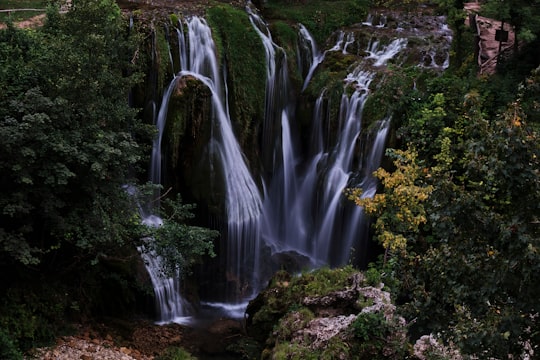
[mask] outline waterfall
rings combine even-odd
[[[190,74],[202,81],[212,91],[212,120],[214,131],[210,146],[212,152],[219,160],[223,171],[222,180],[225,184],[226,192],[227,237],[226,270],[226,275],[232,288],[228,289],[227,300],[231,302],[241,302],[253,295],[258,289],[252,286],[258,282],[256,278],[259,273],[260,235],[259,223],[262,206],[262,200],[258,189],[251,175],[240,147],[235,137],[232,127],[231,120],[227,111],[228,105],[222,86],[215,50],[210,28],[203,19],[195,17],[189,22],[190,71],[180,75]]]
[[[152,251],[148,251],[143,244],[138,249],[144,262],[152,283],[154,291],[156,304],[156,309],[158,316],[158,323],[167,323],[171,322],[182,323],[190,323],[192,310],[190,305],[182,296],[180,292],[180,275],[169,277],[162,273],[163,259]],[[161,145],[166,121],[169,102],[170,97],[175,87],[177,78],[175,77],[171,82],[163,95],[159,110],[156,115],[155,109],[156,103],[152,103],[153,109],[152,114],[158,133],[153,142],[149,175],[151,183],[161,185],[162,169],[162,162]],[[155,215],[152,207],[158,207],[160,202],[153,199],[151,209],[140,209],[143,224],[152,227],[158,227],[163,224],[162,219]],[[172,56],[169,47],[169,58],[173,69]],[[155,191],[154,198],[159,199],[159,191]],[[144,242],[152,242],[153,238],[145,238]]]
[[[281,128],[281,132],[272,134],[279,139],[271,143],[275,160],[272,175],[266,188],[263,215],[263,238],[275,253],[293,252],[309,258],[310,266],[319,266],[325,264],[342,265],[347,262],[351,251],[367,228],[360,208],[343,202],[343,190],[351,185],[351,173],[362,170],[353,168],[353,154],[361,129],[362,110],[369,93],[369,86],[376,74],[371,71],[364,70],[365,64],[361,64],[346,76],[345,83],[356,90],[349,96],[344,88],[340,109],[340,126],[336,146],[325,151],[323,124],[328,121],[324,106],[324,90],[316,101],[312,123],[311,148],[307,158],[296,153],[296,141],[292,131],[294,118],[288,111],[287,107],[279,108],[274,100],[275,88],[271,85],[276,82],[276,55],[280,49],[273,41],[265,23],[248,7],[251,22],[265,46],[268,70],[266,93],[267,103],[273,104],[273,112],[281,112],[280,118],[272,117],[272,113],[267,113],[265,120]],[[313,38],[306,28],[300,24],[299,35],[299,64],[304,63],[301,53],[306,54],[305,58],[309,66],[303,85],[305,89],[318,65],[323,61],[326,53],[319,51]],[[373,194],[377,183],[371,179],[371,173],[380,163],[389,123],[387,119],[378,131],[364,167],[367,174],[361,184],[370,185],[365,194]],[[382,46],[378,43],[371,43],[365,61],[374,66],[383,66],[403,49],[408,41],[404,39],[396,39],[387,46]],[[346,53],[347,46],[354,42],[354,35],[341,33],[335,46],[326,51],[339,51]]]
[[[246,8],[251,23],[254,29],[260,37],[265,49],[265,55],[267,62],[267,71],[265,93],[265,110],[263,124],[263,134],[261,147],[263,164],[269,172],[275,171],[276,166],[275,161],[280,155],[275,153],[275,140],[281,136],[280,128],[283,120],[287,121],[290,114],[289,106],[291,102],[289,89],[290,87],[286,55],[284,50],[273,42],[270,32],[266,24],[258,14],[252,10],[249,4]],[[286,118],[282,117],[285,110]]]
[[[233,286],[227,290],[226,300],[230,302],[241,302],[250,297],[259,289],[250,287],[259,282],[256,278],[259,271],[260,238],[259,221],[262,205],[261,196],[246,164],[244,156],[234,134],[228,111],[226,93],[219,69],[215,47],[210,28],[204,19],[195,16],[187,22],[187,47],[184,41],[179,40],[181,69],[175,76],[164,93],[156,122],[158,135],[154,141],[151,170],[152,181],[157,184],[161,183],[161,144],[167,118],[169,100],[180,78],[188,76],[198,79],[211,91],[212,109],[211,121],[212,137],[208,145],[208,150],[212,159],[221,165],[217,167],[223,172],[215,174],[221,178],[217,181],[225,185],[225,199],[226,229],[222,237],[227,241],[222,250],[221,257],[227,259],[225,275]],[[174,290],[164,293],[163,298],[168,298]],[[178,30],[178,37],[183,36],[183,32]],[[184,54],[189,51],[189,58]]]
[[[305,47],[309,56],[310,66],[306,76],[303,84],[302,91],[304,91],[308,85],[310,80],[312,77],[315,70],[320,63],[324,60],[325,54],[320,52],[319,51],[316,43],[312,36],[303,24],[299,24],[300,30],[299,32],[300,36],[300,41]]]
[[[345,88],[340,103],[338,138],[334,146],[325,150],[323,125],[329,120],[324,108],[324,90],[316,101],[312,123],[310,151],[306,159],[294,152],[294,140],[290,131],[290,120],[286,112],[282,113],[279,157],[281,166],[276,168],[265,195],[263,237],[275,253],[295,251],[298,255],[309,257],[311,266],[332,265],[345,265],[350,257],[351,249],[358,247],[359,239],[367,239],[367,223],[361,208],[344,201],[343,191],[347,186],[359,185],[365,188],[365,196],[374,196],[377,183],[370,174],[380,165],[390,120],[385,119],[377,130],[362,169],[353,169],[353,156],[362,127],[362,111],[370,92],[369,87],[376,73],[364,69],[367,63],[373,66],[383,66],[407,45],[406,39],[395,39],[387,47],[373,42],[367,50],[369,56],[343,79],[347,87],[355,88],[351,95]],[[310,45],[311,65],[303,84],[305,88],[315,69],[324,58],[324,53],[319,52],[312,37],[304,27],[300,26],[301,43]],[[342,35],[334,47],[327,51],[345,51],[355,37]],[[351,174],[362,171],[365,175],[358,185],[352,182]],[[263,37],[263,43],[270,44]]]
[[[338,38],[336,44],[330,49],[327,51],[340,51],[344,54],[348,54],[347,50],[348,46],[355,42],[354,32],[348,32],[346,35],[344,31],[340,31],[338,35]]]
[[[180,278],[179,274],[172,277],[165,276],[162,272],[163,259],[154,252],[145,250],[143,245],[138,249],[141,254],[152,283],[155,296],[157,311],[159,315],[158,323],[161,324],[173,322],[181,324],[186,324],[190,323],[192,319],[191,314],[193,313],[191,305],[181,296],[180,287]],[[150,215],[143,218],[143,224],[152,227],[158,227],[163,224],[162,219],[154,215]],[[151,242],[154,239],[148,238],[143,241]]]
[[[338,51],[342,52],[344,54],[348,54],[347,49],[355,40],[354,33],[350,32],[346,34],[342,31],[339,32],[336,44],[331,48],[323,52],[320,52],[314,39],[310,32],[306,29],[304,25],[299,24],[299,35],[298,62],[300,66],[303,66],[302,54],[306,54],[309,67],[303,83],[302,92],[306,89],[316,69],[324,60],[327,52]],[[303,73],[303,69],[301,67],[299,72]]]
[[[183,24],[179,19],[177,30],[176,28],[178,40],[179,60],[180,70],[186,70],[188,65],[187,52],[188,54],[186,43]]]
[[[371,43],[371,45],[367,51],[369,54],[368,58],[375,60],[372,66],[380,66],[385,65],[389,60],[393,58],[405,47],[407,43],[407,39],[403,38],[399,38],[394,40],[387,46],[381,47],[379,41],[375,41]]]
[[[354,92],[349,96],[346,92],[342,95],[339,116],[340,127],[336,145],[325,154],[320,155],[324,162],[325,171],[322,175],[322,187],[320,195],[319,209],[316,223],[318,227],[315,236],[315,246],[313,255],[317,260],[328,264],[339,265],[344,265],[350,257],[351,250],[361,237],[362,232],[366,231],[365,220],[360,208],[344,204],[342,192],[347,186],[358,185],[364,188],[364,196],[373,196],[376,190],[376,181],[373,181],[371,173],[380,165],[389,124],[389,120],[382,121],[381,126],[370,149],[366,149],[368,156],[363,169],[353,169],[352,159],[356,143],[360,134],[361,128],[363,107],[370,93],[370,85],[376,75],[371,71],[365,70],[366,63],[362,62],[344,79],[347,86],[354,86]],[[374,66],[381,66],[405,48],[407,42],[403,39],[396,39],[384,48],[374,44],[369,45],[370,56],[364,58],[365,62],[372,62]],[[351,174],[355,171],[362,171],[366,174],[359,184],[351,184]],[[319,121],[312,123],[319,125]]]
[[[304,241],[310,232],[310,211],[305,210],[311,206],[307,204],[312,198],[312,193],[306,193],[309,189],[298,171],[298,164],[300,160],[297,149],[297,143],[291,123],[294,119],[289,92],[290,88],[287,65],[287,61],[284,51],[272,41],[271,35],[264,21],[248,6],[247,10],[252,24],[255,30],[259,35],[266,50],[267,72],[265,101],[266,105],[263,134],[263,139],[269,139],[270,143],[262,144],[272,150],[272,173],[269,179],[264,200],[262,235],[265,242],[275,253],[289,249],[298,251],[300,247],[293,245],[290,241]],[[313,40],[310,46],[316,46]]]
[[[205,150],[209,157],[213,183],[223,184],[224,194],[223,212],[225,219],[221,222],[220,257],[220,274],[202,274],[226,284],[226,289],[212,289],[212,302],[202,304],[223,309],[231,316],[241,315],[245,302],[258,292],[271,271],[280,267],[284,259],[302,262],[301,267],[342,266],[351,261],[352,249],[357,250],[356,256],[363,256],[368,239],[369,221],[361,209],[345,199],[342,191],[349,187],[362,187],[364,197],[374,197],[378,183],[371,173],[380,166],[391,121],[390,116],[373,123],[368,132],[362,118],[364,106],[369,96],[378,71],[398,56],[407,45],[407,38],[397,38],[384,45],[373,36],[363,53],[364,57],[352,66],[343,80],[344,85],[341,97],[329,97],[327,88],[321,91],[314,104],[308,145],[301,147],[300,126],[294,112],[295,102],[289,76],[285,51],[274,42],[267,25],[249,4],[246,8],[252,26],[259,36],[265,49],[266,61],[265,109],[261,132],[260,158],[263,170],[261,180],[264,197],[254,180],[233,130],[229,109],[225,66],[220,67],[211,30],[204,19],[195,16],[178,26],[179,70],[165,91],[154,121],[159,133],[154,142],[151,169],[151,181],[161,184],[161,146],[170,98],[181,78],[188,77],[195,79],[208,88],[211,94],[210,138]],[[336,33],[337,41],[325,51],[320,51],[308,30],[299,23],[298,42],[298,63],[303,79],[301,92],[307,88],[317,69],[330,50],[348,55],[348,47],[356,41],[353,31]],[[151,274],[163,323],[189,315],[189,306],[180,295],[178,278],[165,279]],[[373,28],[386,27],[386,19],[381,15],[377,26],[370,17],[364,24]],[[145,260],[149,267],[159,269],[160,259],[148,256]],[[159,218],[147,217],[145,222],[159,227]],[[338,107],[337,119],[331,119],[330,110]],[[330,126],[336,138],[329,140]],[[448,36],[441,27],[441,36]]]

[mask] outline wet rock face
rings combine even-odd
[[[262,359],[279,358],[284,354],[294,354],[298,356],[317,354],[321,356],[332,353],[333,358],[349,359],[354,352],[354,358],[361,359],[376,355],[396,355],[406,342],[406,324],[404,319],[395,314],[395,306],[391,303],[390,294],[382,289],[383,284],[369,284],[362,273],[356,272],[352,274],[343,272],[341,280],[332,279],[338,283],[344,279],[344,287],[326,292],[319,290],[319,285],[312,283],[318,281],[323,282],[331,280],[326,276],[309,278],[311,285],[304,287],[298,285],[302,283],[302,277],[287,277],[282,271],[272,281],[273,285],[261,293],[248,307],[247,333],[267,345],[262,354]],[[313,289],[317,289],[318,294],[312,294]],[[344,270],[323,270],[341,272]]]

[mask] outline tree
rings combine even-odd
[[[141,124],[135,119],[136,111],[127,105],[127,95],[137,76],[128,76],[133,48],[125,34],[120,12],[113,0],[78,1],[67,15],[52,17],[43,31],[35,32],[11,29],[2,33],[1,51],[8,56],[2,58],[2,97],[0,133],[3,139],[0,150],[2,154],[0,183],[5,191],[0,198],[1,215],[0,246],[4,255],[23,264],[37,264],[48,254],[64,246],[80,249],[85,256],[94,257],[101,246],[121,246],[137,233],[137,213],[133,202],[121,187],[129,182],[130,169],[141,159],[141,148],[133,137],[143,133]]]
[[[376,217],[374,226],[377,239],[386,251],[385,263],[389,252],[401,252],[406,249],[408,240],[418,235],[420,227],[427,221],[423,205],[432,190],[432,186],[428,185],[419,181],[422,170],[416,161],[417,155],[413,148],[405,151],[389,149],[386,154],[393,158],[395,168],[393,172],[389,172],[382,168],[375,171],[374,175],[380,179],[384,188],[384,192],[376,194],[373,198],[363,197],[361,189],[349,189],[349,199],[354,201],[356,205],[361,206],[368,215]]]
[[[45,26],[37,30],[20,30],[10,26],[0,32],[0,177],[0,198],[0,334],[10,334],[6,341],[24,349],[54,337],[68,314],[125,314],[132,310],[134,299],[144,291],[135,274],[140,257],[136,250],[145,236],[155,235],[156,252],[169,257],[169,267],[186,269],[203,254],[210,253],[215,232],[189,225],[191,205],[165,201],[168,215],[162,228],[150,229],[142,224],[137,197],[127,192],[126,187],[137,184],[141,162],[146,164],[144,156],[155,132],[152,126],[143,124],[128,103],[129,90],[141,79],[137,67],[135,32],[128,34],[126,22],[114,0],[77,0],[67,14],[59,14],[58,9],[50,8]]]
[[[162,258],[164,262],[162,271],[165,276],[172,277],[178,275],[190,275],[191,267],[201,260],[202,256],[207,255],[211,257],[215,256],[213,249],[213,240],[219,235],[218,231],[200,227],[188,225],[189,219],[195,217],[191,210],[195,209],[195,204],[183,204],[180,194],[177,194],[176,199],[172,200],[168,198],[164,200],[162,207],[161,213],[163,217],[163,224],[156,227],[148,227],[149,232],[147,238],[141,249],[147,252],[151,252]]]
[[[409,120],[405,134],[411,134],[406,140],[418,147],[426,168],[420,177],[434,189],[424,204],[427,222],[416,235],[415,240],[409,240],[395,271],[401,275],[401,297],[405,303],[403,307],[410,317],[417,319],[413,328],[420,333],[441,333],[446,340],[456,343],[466,353],[502,358],[509,354],[522,355],[526,341],[533,345],[540,343],[539,333],[532,329],[537,328],[536,314],[540,310],[534,300],[539,296],[540,283],[532,274],[540,270],[539,233],[538,220],[540,198],[539,161],[540,151],[537,134],[527,125],[520,98],[510,103],[503,113],[490,120],[485,118],[481,95],[473,90],[465,94],[461,110],[453,124],[448,123],[430,129],[425,127],[430,118],[439,119],[438,112],[429,112],[430,104]],[[428,142],[417,135],[428,130],[433,140]],[[450,111],[444,102],[440,102],[441,108]],[[410,204],[408,199],[400,205],[405,208]]]
[[[530,42],[538,38],[540,34],[540,0],[487,0],[482,8],[482,13],[489,17],[509,23],[513,26],[516,36],[515,49],[518,50],[518,39],[526,42]]]

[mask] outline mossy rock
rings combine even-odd
[[[350,285],[350,279],[353,274],[358,272],[351,267],[343,267],[345,268],[334,269],[324,268],[309,272],[305,272],[300,276],[294,276],[285,271],[278,271],[271,280],[269,287],[260,293],[248,306],[246,312],[248,316],[247,326],[249,335],[262,342],[266,340],[274,327],[277,325],[279,320],[288,312],[292,310],[299,310],[304,307],[301,300],[308,296],[321,296],[346,287]]]

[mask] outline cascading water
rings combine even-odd
[[[363,70],[366,65],[362,63],[347,76],[345,83],[355,89],[350,96],[344,91],[340,108],[340,126],[337,140],[334,146],[325,150],[322,134],[326,132],[322,127],[328,120],[324,111],[324,90],[318,100],[315,107],[312,132],[311,153],[307,158],[302,158],[293,152],[295,140],[291,137],[289,120],[284,113],[280,140],[281,167],[276,168],[265,197],[263,236],[275,253],[295,251],[298,255],[308,256],[310,266],[331,265],[344,265],[350,258],[351,249],[358,246],[359,239],[366,238],[367,227],[361,209],[343,201],[343,190],[348,186],[358,185],[351,183],[351,173],[363,171],[365,175],[361,182],[366,194],[374,194],[377,185],[370,174],[379,166],[384,147],[389,120],[383,121],[367,157],[363,169],[354,169],[352,161],[356,143],[361,131],[361,120],[363,107],[368,96],[370,84],[375,76],[373,71]],[[384,65],[404,48],[407,42],[405,39],[396,39],[387,46],[383,47],[378,44],[371,44],[365,61],[374,67]],[[324,53],[319,53],[309,32],[300,25],[300,37],[306,39],[303,44],[311,44],[307,49],[311,54],[312,63],[304,81],[305,88],[318,65],[324,58]],[[338,37],[338,43],[328,51],[344,51],[354,38],[351,33],[345,42],[345,36]]]
[[[256,290],[252,286],[258,282],[256,277],[259,273],[260,235],[259,223],[262,206],[262,198],[245,162],[243,154],[233,132],[230,118],[227,112],[227,100],[222,90],[222,80],[219,74],[215,48],[210,29],[204,20],[194,17],[189,23],[190,69],[193,75],[205,83],[212,92],[212,121],[216,130],[210,146],[220,161],[223,172],[222,176],[226,189],[227,239],[226,268],[227,276],[235,286],[228,291],[227,300],[231,302],[242,302],[247,297],[251,297]]]
[[[161,145],[168,109],[169,99],[181,78],[189,77],[197,80],[209,89],[211,96],[211,124],[212,134],[206,149],[210,155],[210,167],[214,172],[211,176],[224,185],[224,212],[227,218],[223,223],[220,257],[225,259],[223,274],[228,287],[224,294],[211,298],[211,306],[227,306],[240,316],[245,302],[259,290],[268,273],[264,273],[261,257],[269,247],[273,259],[265,259],[265,266],[280,266],[280,256],[291,256],[304,267],[339,266],[350,262],[352,249],[362,252],[368,237],[368,219],[364,217],[362,209],[345,200],[343,193],[344,188],[357,186],[363,188],[363,196],[374,196],[378,181],[371,175],[380,165],[390,124],[390,116],[373,124],[370,132],[362,131],[362,113],[378,68],[383,67],[406,47],[407,39],[399,37],[383,46],[374,36],[363,51],[359,50],[354,31],[338,33],[336,45],[323,52],[319,51],[314,40],[305,27],[299,24],[299,62],[304,66],[300,71],[304,77],[302,86],[304,91],[328,52],[333,51],[349,56],[348,48],[365,55],[343,80],[345,85],[339,106],[338,123],[332,130],[336,132],[335,139],[330,139],[327,127],[332,123],[328,91],[324,88],[314,104],[309,148],[302,153],[298,133],[299,126],[294,113],[295,104],[289,80],[285,51],[273,42],[268,26],[248,4],[247,11],[254,30],[258,33],[266,51],[267,71],[264,121],[261,130],[261,151],[263,199],[250,172],[235,136],[229,115],[225,71],[220,72],[211,31],[204,19],[194,17],[186,22],[186,34],[182,23],[177,29],[179,53],[179,71],[164,93],[156,120],[159,136],[155,139],[151,172],[154,183],[161,183]],[[170,305],[173,293],[178,294],[178,283],[174,279],[165,290],[156,290],[156,296],[164,309],[160,312],[172,318],[184,313]],[[386,26],[385,17],[375,26],[370,18],[363,24],[380,30]],[[175,300],[183,310],[185,305],[181,297]],[[365,255],[356,253],[356,257]]]
[[[265,54],[267,62],[267,72],[265,92],[265,108],[261,149],[264,166],[271,173],[276,169],[276,156],[278,159],[282,155],[276,153],[275,140],[281,136],[280,131],[282,122],[287,122],[291,114],[290,111],[291,106],[289,76],[288,72],[286,55],[284,50],[274,43],[270,32],[266,24],[258,14],[252,10],[252,8],[249,4],[246,8],[251,24],[261,39],[265,50]]]
[[[162,272],[163,264],[163,259],[152,251],[146,250],[143,244],[139,249],[152,283],[154,291],[156,304],[156,308],[158,315],[158,323],[167,323],[171,322],[182,323],[190,323],[192,310],[190,305],[182,296],[180,292],[180,279],[179,275],[173,276],[167,276]],[[150,182],[154,184],[161,184],[162,168],[162,161],[161,146],[170,97],[175,85],[176,77],[169,85],[163,96],[159,111],[155,117],[155,111],[152,112],[154,119],[154,123],[158,131],[158,136],[154,139],[150,167]],[[153,209],[141,209],[141,214],[143,218],[143,224],[152,227],[158,227],[163,224],[162,219],[155,215]],[[159,201],[152,200],[153,207],[159,206]],[[154,198],[159,199],[159,191],[155,191]],[[171,65],[173,68],[172,56],[169,50]],[[148,242],[153,241],[152,237],[144,240]]]
[[[295,188],[295,177],[293,173],[295,164],[293,147],[291,138],[287,105],[289,84],[288,80],[287,63],[284,51],[273,42],[270,32],[262,19],[248,5],[246,9],[253,27],[261,39],[264,46],[267,63],[267,71],[265,101],[265,109],[263,129],[263,143],[262,150],[267,153],[263,157],[270,160],[265,164],[272,169],[272,174],[277,171],[281,172],[280,183],[271,180],[278,178],[274,176],[270,180],[270,186],[274,191],[270,190],[274,196],[266,194],[264,204],[265,212],[263,233],[268,233],[268,225],[277,223],[276,218],[285,213],[288,205],[289,191]],[[284,227],[274,229],[280,234],[271,237],[265,236],[265,239],[273,239],[282,235]],[[276,60],[278,56],[283,58],[279,66]],[[284,191],[278,194],[277,189],[281,189]],[[268,211],[275,208],[277,211]]]
[[[255,277],[259,274],[260,234],[259,225],[262,203],[258,188],[252,178],[239,145],[233,133],[231,121],[227,112],[226,93],[223,89],[211,31],[204,19],[194,17],[188,21],[187,26],[189,61],[184,52],[179,55],[181,72],[177,73],[164,93],[156,122],[158,134],[154,142],[151,171],[152,181],[157,184],[161,183],[161,144],[167,118],[169,100],[180,79],[189,76],[203,83],[211,92],[212,105],[211,126],[213,134],[208,147],[212,159],[220,164],[217,168],[221,169],[222,173],[213,175],[220,177],[219,181],[225,184],[225,193],[226,233],[221,235],[226,238],[227,243],[221,257],[227,259],[225,275],[234,286],[226,292],[226,300],[232,303],[244,301],[246,297],[251,297],[256,289],[250,286],[259,282]],[[162,295],[156,294],[159,299],[163,298],[163,306],[167,302],[172,293],[179,293],[173,289]],[[185,42],[179,41],[181,53]],[[178,30],[178,37],[182,36],[182,32]]]
[[[305,51],[299,51],[299,53],[305,53],[309,54],[309,59],[310,65],[306,76],[305,77],[303,86],[301,91],[304,91],[308,85],[312,77],[315,70],[318,66],[324,59],[326,53],[321,53],[318,49],[317,45],[312,36],[303,24],[298,25],[300,28],[299,33],[300,37],[299,38],[301,46],[305,47]],[[303,64],[300,60],[298,64]],[[303,72],[301,68],[300,70],[301,74]],[[298,57],[301,58],[301,56]]]
[[[182,296],[180,290],[180,277],[177,275],[172,277],[164,275],[162,272],[163,259],[152,251],[145,250],[143,244],[139,249],[149,275],[153,286],[158,314],[158,323],[168,323],[173,322],[182,324],[186,324],[192,322],[192,306]],[[143,224],[152,227],[158,227],[163,225],[162,219],[154,215],[150,215],[143,218]],[[144,240],[148,242],[153,241],[152,237]]]

